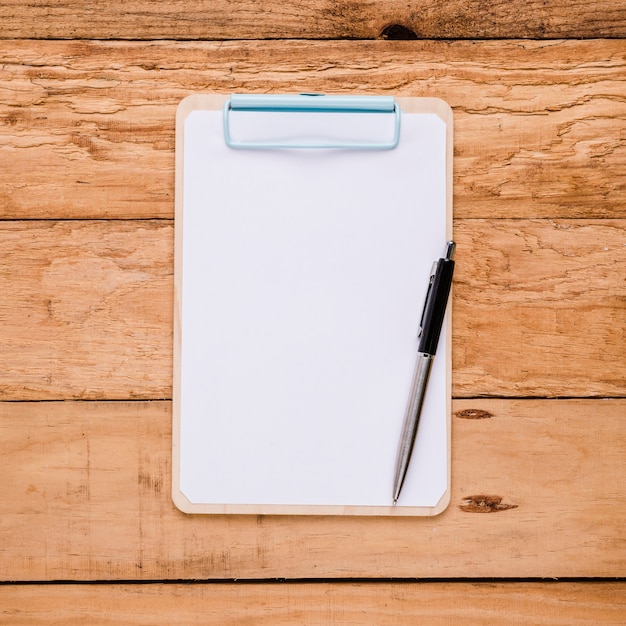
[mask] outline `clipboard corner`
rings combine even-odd
[[[432,512],[429,514],[434,517],[440,515],[449,507],[451,500],[451,490],[449,486],[446,489],[446,490],[437,504],[433,507]]]
[[[453,123],[453,110],[448,102],[440,98],[432,98],[433,104],[433,109],[436,114],[449,126]]]
[[[448,127],[453,123],[453,110],[449,103],[441,98],[437,97],[397,97],[396,99],[403,112],[419,114],[427,113],[436,114]]]
[[[195,93],[186,96],[178,103],[176,111],[176,128],[182,129],[186,119],[193,112],[199,110],[220,110],[228,100],[230,96],[225,94],[199,94]]]
[[[176,508],[183,513],[188,514],[192,514],[197,513],[197,506],[195,505],[187,498],[176,484],[173,484],[171,493],[172,501]]]
[[[177,125],[183,123],[186,118],[197,106],[198,94],[190,94],[181,100],[177,106],[176,113],[176,121]]]

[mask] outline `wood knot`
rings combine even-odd
[[[455,413],[456,417],[464,419],[485,419],[492,418],[493,414],[485,410],[471,408],[458,411]]]
[[[464,512],[477,513],[489,513],[503,511],[516,508],[519,505],[502,503],[502,497],[498,496],[484,495],[476,495],[465,498],[465,503],[458,507]]]
[[[387,26],[381,31],[380,36],[382,39],[395,40],[418,40],[418,35],[412,29],[400,24],[392,24]]]

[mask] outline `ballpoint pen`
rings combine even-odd
[[[436,351],[443,323],[453,276],[455,243],[451,241],[447,241],[444,257],[434,263],[431,274],[418,334],[419,339],[418,355],[402,430],[396,463],[393,493],[393,505],[397,503],[407,472],[413,449],[432,364]]]

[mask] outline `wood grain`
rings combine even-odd
[[[626,619],[626,582],[569,583],[563,582],[533,583],[425,583],[384,583],[212,584],[189,584],[6,586],[0,587],[0,623],[15,626],[26,624],[65,625],[80,621],[95,625],[122,624],[130,626],[179,623],[212,626],[283,626],[297,624],[332,626],[413,626],[422,624],[433,626],[461,623],[466,626],[480,626],[487,623],[511,626],[534,626],[622,625]]]
[[[559,0],[515,2],[501,0],[485,3],[478,0],[427,0],[418,6],[398,0],[352,2],[348,0],[298,0],[260,3],[249,0],[189,0],[183,4],[151,2],[147,0],[93,0],[87,4],[64,0],[52,3],[39,0],[25,4],[19,0],[1,0],[0,5],[0,38],[133,39],[354,39],[382,37],[468,39],[525,37],[540,38],[626,37],[626,10],[622,1],[599,0],[595,2]]]
[[[0,0],[0,221],[0,236],[4,262],[0,267],[0,339],[3,349],[0,389],[0,401],[0,469],[4,477],[0,507],[0,581],[99,581],[95,584],[0,584],[0,624],[151,624],[158,623],[247,624],[626,624],[625,582],[344,582],[345,577],[626,577],[626,541],[623,530],[626,502],[625,260],[626,204],[626,4],[624,0],[424,1],[418,4],[393,0],[302,0],[261,3],[250,0],[123,1]],[[171,358],[175,115],[177,103],[190,93],[270,92],[384,93],[444,98],[453,108],[455,117],[454,204],[458,260],[454,299],[454,395],[453,437],[453,498],[448,510],[432,519],[185,516],[171,505],[171,404]],[[213,580],[202,584],[102,584],[106,581]],[[579,396],[587,399],[518,399],[514,396]],[[276,578],[313,579],[320,582],[277,583]],[[262,584],[227,582],[234,578],[264,579]]]
[[[0,374],[0,396],[6,399],[65,398],[171,398],[173,286],[173,227],[171,223],[154,221],[115,222],[39,222],[0,222],[0,237],[7,260],[0,268],[0,284],[4,294],[0,308],[8,366]]]
[[[624,324],[626,305],[626,224],[621,220],[586,221],[582,220],[490,220],[486,221],[460,220],[455,223],[455,238],[458,242],[453,301],[453,396],[481,395],[516,396],[625,396],[626,330]]]
[[[170,398],[172,385],[173,279],[173,224],[169,221],[130,221],[0,222],[0,242],[6,261],[0,268],[0,288],[4,296],[0,305],[0,337],[7,366],[0,371],[0,398],[7,400]],[[626,347],[623,319],[626,298],[624,220],[456,220],[457,261],[453,299],[453,396],[623,396]]]
[[[174,203],[174,126],[176,106],[188,94],[202,92],[278,92],[391,93],[396,95],[441,97],[453,107],[455,119],[454,206],[455,218],[555,218],[626,217],[626,96],[626,61],[621,40],[586,41],[266,42],[172,42],[0,41],[0,157],[4,174],[0,181],[0,217],[12,219],[172,218]]]
[[[0,403],[0,472],[5,478],[0,510],[0,580],[84,580],[235,579],[383,577],[609,577],[626,575],[626,541],[622,524],[626,511],[626,400],[480,400],[453,401],[452,499],[447,511],[434,518],[215,516],[182,515],[171,503],[171,407],[169,402],[86,402]]]

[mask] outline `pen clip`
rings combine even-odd
[[[425,298],[424,299],[424,304],[422,312],[418,329],[417,337],[419,338],[423,331],[423,326],[424,318],[427,306],[431,292],[436,272],[438,261],[435,261],[432,266]]]

